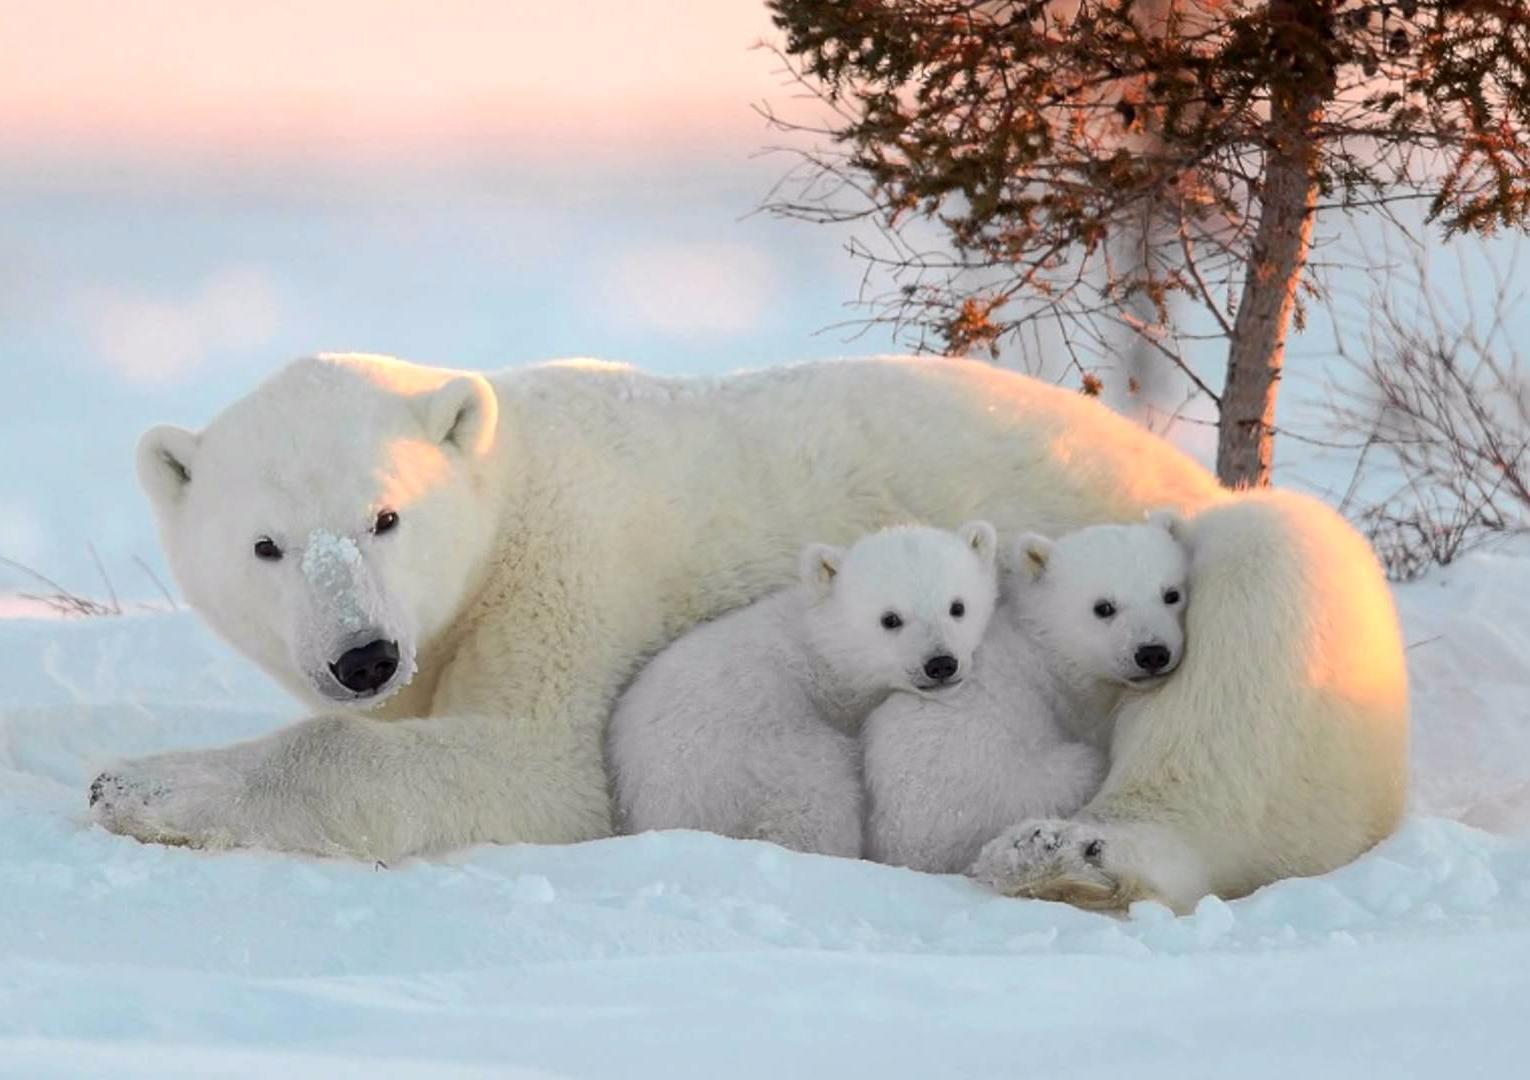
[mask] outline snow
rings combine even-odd
[[[138,845],[87,824],[84,793],[94,769],[113,757],[248,738],[294,717],[295,706],[184,612],[96,619],[0,619],[0,1076],[772,1076],[804,1074],[1325,1077],[1519,1075],[1530,1052],[1523,1016],[1530,989],[1530,618],[1530,551],[1482,553],[1399,591],[1415,687],[1414,808],[1404,829],[1373,853],[1325,878],[1281,882],[1239,902],[1205,901],[1190,918],[1141,904],[1125,920],[995,897],[969,882],[684,832],[570,846],[485,848],[386,868],[252,852],[220,854]]]

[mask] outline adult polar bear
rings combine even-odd
[[[1001,528],[1054,534],[1167,506],[1192,516],[1193,571],[1187,656],[1177,676],[1122,717],[1106,786],[1074,823],[1049,823],[1006,857],[1015,891],[1107,907],[1152,895],[1183,909],[1206,891],[1237,896],[1281,876],[1321,872],[1351,859],[1393,829],[1405,796],[1406,696],[1401,644],[1388,590],[1366,544],[1326,508],[1293,494],[1231,495],[1169,444],[1077,394],[975,362],[922,359],[841,360],[703,380],[657,379],[620,365],[555,363],[484,377],[367,355],[300,359],[229,408],[200,433],[156,427],[140,443],[139,475],[154,504],[172,571],[191,604],[221,633],[320,714],[254,743],[128,761],[97,776],[90,795],[94,816],[108,828],[143,840],[209,846],[245,845],[391,859],[479,842],[564,842],[606,836],[611,828],[601,735],[613,699],[642,661],[685,629],[790,581],[804,541],[848,542],[870,529],[913,519],[948,525],[980,516]]]

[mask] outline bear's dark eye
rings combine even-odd
[[[257,558],[268,561],[279,561],[283,555],[281,548],[270,538],[264,536],[257,539],[252,548]]]
[[[1181,599],[1181,594],[1179,590],[1172,588],[1164,592],[1163,599],[1166,604],[1171,606],[1177,604]]]
[[[1116,606],[1111,602],[1107,600],[1101,600],[1094,605],[1093,612],[1098,618],[1104,619],[1108,619],[1112,617],[1116,614]]]
[[[372,530],[375,535],[381,535],[390,531],[397,526],[400,517],[394,510],[384,510],[378,514]]]
[[[890,631],[899,629],[903,624],[903,620],[896,612],[888,611],[881,616],[880,622],[882,627]]]
[[[965,606],[962,600],[955,600],[951,605],[949,611],[951,617],[959,619],[965,614]]]

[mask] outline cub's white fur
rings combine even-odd
[[[1188,558],[1173,534],[1181,525],[1173,514],[1161,514],[1145,526],[1093,526],[1052,542],[1032,533],[1018,540],[1005,579],[1005,594],[976,657],[972,676],[956,694],[931,699],[896,694],[870,713],[863,732],[867,855],[877,860],[934,872],[967,870],[985,842],[1024,819],[1072,815],[1095,793],[1104,777],[1111,718],[1121,693],[1146,690],[1170,674],[1182,658]]]
[[[619,829],[630,832],[681,827],[770,840],[800,850],[855,857],[861,852],[861,806],[857,733],[864,715],[893,691],[935,699],[958,691],[995,603],[995,531],[987,522],[971,522],[955,534],[928,527],[902,526],[868,535],[846,551],[816,543],[803,550],[801,584],[691,630],[654,659],[619,699],[612,717],[608,746]]]
[[[482,842],[562,842],[607,835],[612,828],[601,742],[611,703],[642,661],[692,626],[789,584],[801,545],[816,537],[840,543],[896,522],[990,520],[1005,534],[1131,521],[1161,505],[1194,515],[1191,649],[1175,678],[1120,719],[1108,781],[1073,824],[1161,841],[1151,855],[1091,866],[1027,864],[1006,885],[1090,904],[1206,888],[1232,896],[1289,873],[1318,873],[1352,858],[1393,829],[1404,801],[1407,711],[1402,647],[1387,587],[1365,542],[1328,509],[1292,494],[1231,494],[1171,445],[1077,393],[976,362],[907,358],[818,363],[701,381],[654,378],[615,364],[561,363],[481,376],[362,355],[297,360],[198,431],[157,427],[140,442],[139,466],[177,583],[211,625],[316,711],[309,719],[243,747],[190,751],[113,765],[96,778],[93,814],[105,827],[149,841],[270,847],[388,859]],[[324,680],[346,638],[344,611],[359,611],[399,647],[398,681],[367,698],[339,698]],[[321,535],[350,538],[359,553],[354,596],[331,607],[301,570],[305,546]],[[261,535],[286,544],[284,559],[268,563],[251,553]],[[381,508],[400,513],[394,531],[372,533]]]

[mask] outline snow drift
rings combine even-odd
[[[992,896],[971,882],[688,833],[655,834],[566,847],[485,848],[386,868],[252,852],[217,854],[139,845],[87,825],[84,792],[94,769],[112,758],[252,737],[297,716],[297,708],[185,613],[88,620],[0,619],[0,1075],[551,1075],[774,1076],[786,1074],[1161,1076],[1458,1076],[1520,1073],[1530,1056],[1523,1016],[1530,993],[1530,610],[1530,555],[1480,554],[1399,592],[1414,683],[1414,811],[1398,836],[1327,878],[1282,882],[1234,904],[1208,899],[1187,919],[1141,904],[1124,920]]]

